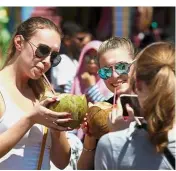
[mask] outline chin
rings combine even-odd
[[[40,78],[42,75],[43,74],[38,75],[40,74],[32,74],[30,77],[30,79],[36,80]]]

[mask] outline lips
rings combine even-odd
[[[125,81],[119,81],[116,83],[111,83],[111,86],[118,88],[119,87],[124,83],[126,83],[126,79]]]
[[[43,73],[44,70],[41,68],[36,66],[36,68],[41,72],[39,73]]]

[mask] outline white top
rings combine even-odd
[[[68,81],[74,80],[72,79],[75,77],[78,66],[78,61],[74,59],[69,58],[67,55],[63,54],[61,56],[62,60],[61,61],[57,66],[52,68],[51,71],[51,81],[54,87],[54,89],[57,89],[57,86],[64,85],[68,83]]]
[[[136,122],[132,122],[128,128],[120,131],[112,132],[105,135],[99,140],[96,151],[95,158],[95,170],[136,170],[168,170],[172,169],[170,164],[164,155],[160,153],[156,153],[154,145],[149,141],[149,137],[148,132],[143,129],[135,129]],[[176,156],[175,148],[176,142],[176,127],[169,131],[168,136],[168,149],[175,158]]]
[[[40,124],[36,124],[31,127],[31,128],[23,137],[14,147],[13,149],[9,151],[6,155],[1,158],[0,159],[0,170],[33,170],[37,169],[37,166],[40,152],[41,144],[43,136],[43,126],[39,125]],[[25,114],[19,107],[14,104],[6,90],[1,86],[0,87],[0,91],[4,100],[5,104],[5,111],[3,115],[0,119],[0,134],[4,132],[14,124],[17,123],[20,118]],[[50,169],[50,152],[51,140],[51,136],[50,131],[47,138],[47,139],[45,151],[43,160],[42,169]],[[22,106],[22,101],[21,104]]]

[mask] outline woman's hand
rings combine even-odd
[[[66,128],[58,125],[61,123],[65,123],[68,122],[72,120],[71,118],[71,114],[66,112],[55,112],[46,108],[49,104],[55,102],[57,98],[55,97],[51,97],[53,98],[46,98],[46,99],[42,101],[34,107],[32,111],[28,114],[28,117],[32,123],[33,124],[40,124],[58,131],[62,131],[71,130],[71,128]]]
[[[81,128],[83,131],[85,135],[84,144],[84,148],[91,150],[96,148],[96,138],[94,137],[90,134],[88,125],[87,120],[87,115],[89,114],[86,114],[86,118],[84,118],[84,122],[81,124]]]
[[[84,134],[89,134],[88,126],[87,119],[87,115],[89,114],[86,114],[86,117],[85,117],[83,122],[80,126],[81,129],[83,130]]]
[[[123,111],[122,106],[120,100],[120,98],[118,98],[117,103],[117,108],[113,109],[112,112],[109,113],[108,121],[108,125],[111,132],[121,130],[128,128],[130,123],[133,121],[134,121],[134,113],[133,109],[129,106],[129,104],[126,105],[126,108],[129,116],[125,118],[123,116]]]
[[[90,75],[88,72],[84,72],[81,76],[82,79],[85,86],[88,88],[91,86],[95,85],[96,83],[96,77],[94,75]]]

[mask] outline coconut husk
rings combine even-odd
[[[49,109],[54,111],[57,112],[67,112],[71,114],[72,114],[71,117],[73,120],[68,122],[69,123],[63,123],[59,124],[60,126],[74,128],[72,129],[78,128],[83,121],[84,118],[87,112],[88,107],[87,105],[87,101],[85,95],[77,95],[67,94],[63,93],[65,94],[56,94],[58,97],[59,101],[57,101],[48,106]],[[48,97],[52,97],[53,95],[48,94],[48,96]],[[45,95],[42,99],[46,98],[47,96]]]
[[[113,111],[112,110],[112,105],[110,103],[104,102],[98,102],[94,104],[90,104],[89,102],[89,106],[87,120],[89,129],[89,133],[93,136],[98,139],[103,135],[109,132],[108,124],[107,124],[109,112]]]

